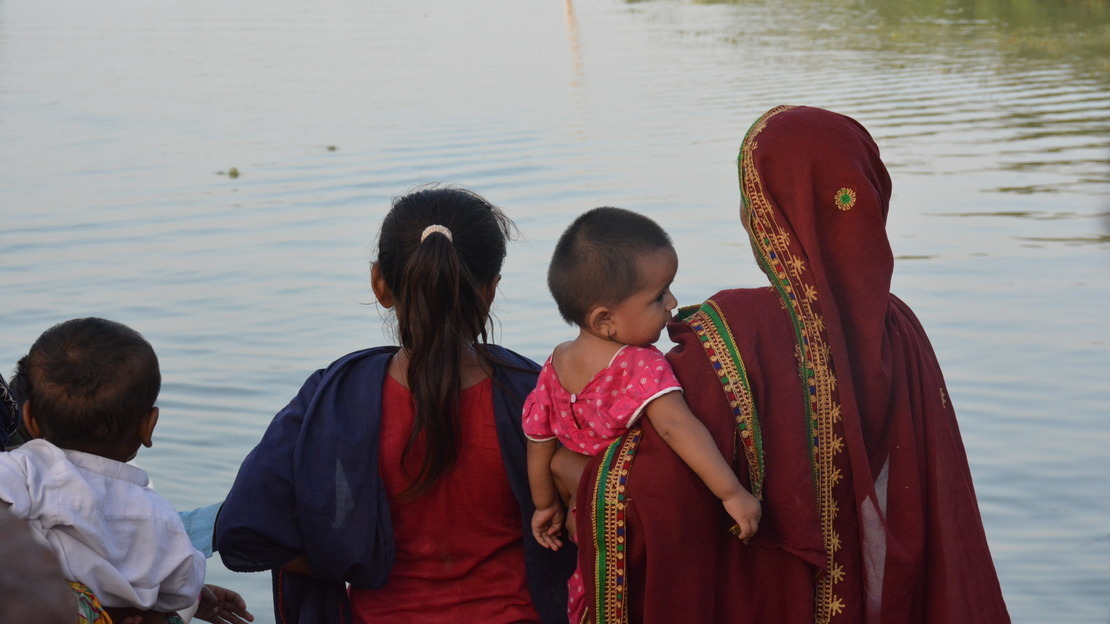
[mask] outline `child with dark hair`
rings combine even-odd
[[[144,611],[172,614],[192,607],[201,596],[201,612],[212,618],[251,618],[236,593],[204,584],[205,556],[194,548],[177,512],[168,501],[154,492],[144,471],[126,463],[135,457],[140,446],[150,447],[159,412],[155,404],[161,381],[158,360],[151,345],[138,333],[125,325],[99,318],[82,318],[59,323],[42,334],[21,363],[16,377],[22,396],[22,419],[32,440],[7,453],[0,453],[0,506],[5,506],[56,553],[67,581],[84,584],[108,611],[135,619]]]
[[[584,455],[597,455],[630,429],[645,412],[653,427],[720,500],[736,524],[732,530],[743,540],[755,534],[761,514],[760,502],[742,485],[705,427],[690,411],[681,395],[682,389],[663,355],[654,345],[677,303],[670,290],[679,262],[668,235],[651,218],[626,210],[604,206],[587,212],[574,221],[559,239],[549,267],[548,284],[562,317],[580,329],[577,337],[556,347],[540,372],[538,384],[525,403],[522,425],[530,442],[528,450],[529,478],[535,509],[531,526],[536,540],[550,549],[560,549],[566,514],[549,465],[559,444]],[[581,622],[585,610],[583,581],[577,571],[570,581],[570,621]]]
[[[535,386],[537,364],[488,341],[491,311],[512,224],[499,209],[474,192],[455,188],[425,188],[396,199],[383,220],[369,277],[378,303],[395,315],[398,344],[350,353],[310,376],[292,401],[276,415],[260,443],[244,461],[217,521],[216,534],[224,564],[238,571],[274,570],[275,620],[282,622],[381,624],[471,622],[490,624],[566,624],[564,583],[574,566],[574,552],[546,550],[535,541],[529,523],[534,508],[528,490],[526,444],[519,418],[525,396]]]

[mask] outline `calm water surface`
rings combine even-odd
[[[694,303],[724,287],[762,285],[736,217],[735,153],[746,129],[764,110],[781,103],[819,105],[855,116],[875,134],[895,181],[890,230],[898,262],[894,289],[914,307],[930,332],[956,402],[993,552],[1015,623],[1110,621],[1110,387],[1110,322],[1110,6],[1099,0],[1057,0],[622,2],[615,0],[349,1],[0,0],[0,281],[3,297],[0,367],[6,374],[44,328],[67,318],[99,314],[142,330],[160,354],[165,382],[155,447],[138,457],[163,493],[183,510],[219,501],[266,424],[310,372],[347,352],[390,340],[388,323],[372,302],[366,275],[374,236],[391,197],[430,182],[460,183],[481,191],[515,218],[523,236],[512,246],[496,308],[500,341],[538,360],[572,332],[559,321],[541,279],[555,236],[575,214],[599,204],[619,205],[651,214],[673,233],[682,262],[675,290],[681,302]],[[210,559],[210,579],[244,592],[262,623],[271,620],[268,576],[232,574]]]

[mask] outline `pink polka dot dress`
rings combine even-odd
[[[629,429],[642,414],[645,407],[656,398],[670,392],[681,391],[681,387],[664,355],[657,348],[626,345],[615,354],[608,367],[597,373],[580,393],[572,394],[563,387],[549,358],[540,372],[536,387],[525,402],[523,410],[523,428],[527,437],[534,441],[546,441],[554,438],[570,450],[587,455],[597,455]]]
[[[554,438],[571,450],[591,456],[599,454],[631,427],[651,401],[670,392],[681,391],[681,387],[664,355],[657,348],[626,345],[614,355],[608,367],[597,373],[580,393],[572,394],[563,387],[549,358],[539,374],[536,387],[526,399],[523,410],[523,429],[528,438],[535,441],[546,441]],[[585,588],[580,569],[576,568],[568,583],[568,619],[573,624],[582,621],[585,611]]]

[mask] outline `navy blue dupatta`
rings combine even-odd
[[[294,399],[276,415],[257,447],[247,456],[216,522],[217,547],[227,568],[240,571],[273,570],[275,613],[278,623],[350,623],[346,584],[363,589],[383,586],[394,561],[395,549],[386,493],[378,472],[381,391],[390,359],[398,347],[380,347],[349,354],[310,376]],[[555,554],[540,547],[531,536],[530,521],[533,508],[527,482],[525,439],[519,422],[523,400],[535,383],[537,364],[501,347],[489,346],[490,353],[499,364],[494,371],[494,410],[502,456],[513,493],[521,506],[528,586],[543,622],[565,622],[566,579],[574,568],[574,548],[565,548]],[[315,574],[312,578],[275,569],[303,553]]]
[[[0,378],[0,451],[5,450],[9,440],[15,435],[20,421],[21,415],[20,406],[9,388],[7,383],[1,375]]]

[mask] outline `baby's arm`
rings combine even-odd
[[[740,539],[746,539],[755,534],[761,515],[761,507],[759,501],[741,485],[734,472],[722,456],[712,437],[704,426],[692,413],[679,392],[671,392],[656,399],[647,406],[647,415],[653,426],[664,440],[703,481],[706,485],[723,503],[726,510],[738,526]]]
[[[552,550],[558,550],[563,544],[558,536],[565,523],[565,513],[558,494],[550,468],[551,460],[557,448],[556,439],[540,442],[529,440],[527,450],[529,482],[535,510],[531,524],[534,537],[541,545]]]

